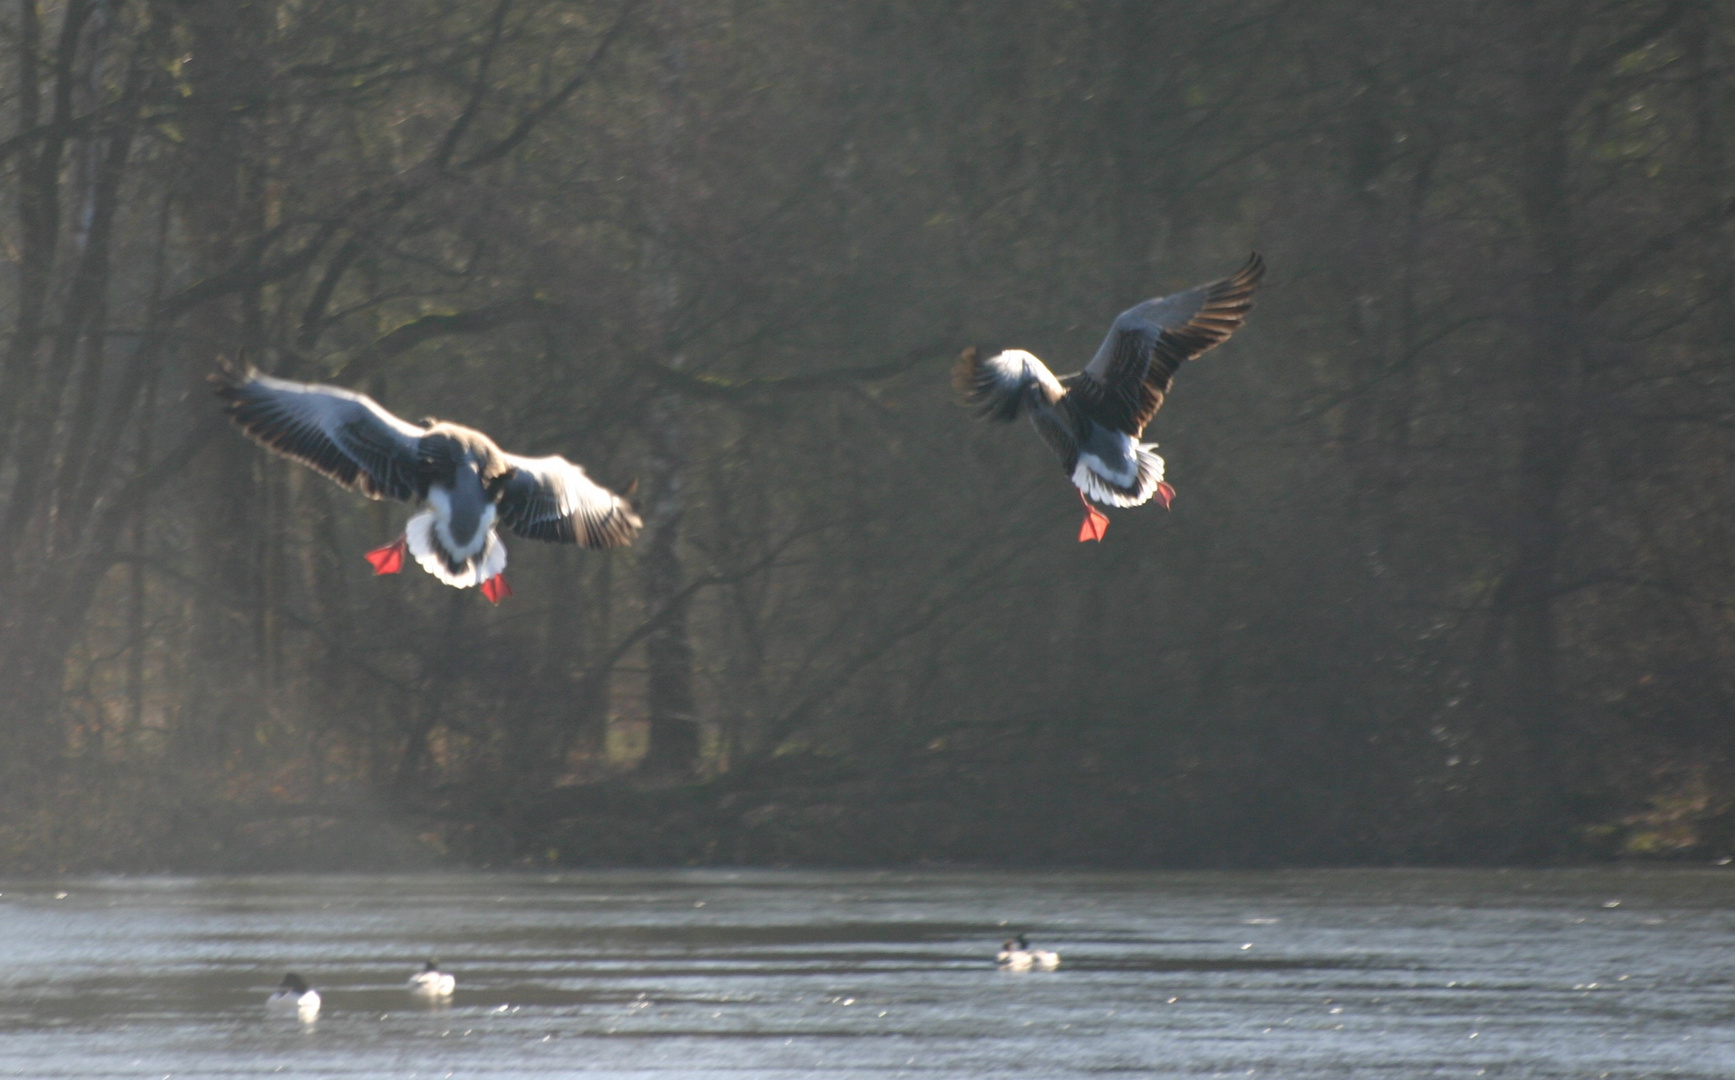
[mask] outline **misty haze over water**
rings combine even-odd
[[[13,873],[491,866],[996,864],[1190,868],[1376,864],[1539,864],[1735,855],[1735,214],[1735,5],[1667,0],[1315,0],[789,0],[25,0],[0,12],[0,870]],[[562,455],[635,500],[645,527],[628,548],[586,551],[514,535],[499,606],[417,570],[377,578],[365,556],[402,535],[409,506],[367,500],[248,442],[227,421],[206,377],[241,356],[267,374],[369,394],[398,416],[471,424],[522,456]],[[1174,504],[1113,510],[1100,543],[1077,543],[1080,507],[1066,470],[1027,430],[975,423],[947,384],[965,347],[1026,349],[1062,375],[1086,365],[1118,311],[1233,272],[1256,250],[1269,269],[1232,341],[1182,366],[1143,438],[1160,443]]]

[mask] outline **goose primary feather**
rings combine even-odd
[[[1179,365],[1226,341],[1244,323],[1266,266],[1256,252],[1231,276],[1135,306],[1119,314],[1090,362],[1080,371],[1057,378],[1035,355],[1019,349],[987,355],[973,346],[964,350],[954,369],[954,386],[982,418],[1007,423],[1027,414],[1076,487],[1087,514],[1079,540],[1101,540],[1108,521],[1089,501],[1117,507],[1139,506],[1154,498],[1167,509],[1175,492],[1164,480],[1164,462],[1140,436],[1163,403]]]
[[[497,532],[499,526],[525,538],[606,549],[631,543],[643,524],[626,499],[591,480],[581,467],[558,456],[524,457],[506,452],[480,431],[445,421],[405,422],[366,396],[336,386],[290,382],[224,362],[212,378],[232,420],[253,440],[371,499],[390,499],[420,504],[399,540],[366,554],[378,575],[399,572],[407,552],[432,576],[459,589],[478,586],[493,603],[511,593],[503,576],[507,551]]]

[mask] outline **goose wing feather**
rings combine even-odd
[[[1068,390],[1090,401],[1092,419],[1137,437],[1159,409],[1180,365],[1227,340],[1244,323],[1266,266],[1260,255],[1254,252],[1239,270],[1227,277],[1168,296],[1146,301],[1119,314],[1090,363],[1079,373],[1062,379]]]
[[[413,500],[418,497],[419,445],[425,430],[399,419],[365,395],[330,385],[297,383],[227,366],[212,378],[232,420],[251,438],[281,455],[303,463],[345,487],[375,499]]]
[[[643,524],[626,499],[591,480],[582,468],[557,455],[537,458],[503,454],[510,468],[498,483],[497,505],[500,523],[521,537],[553,542],[574,543],[593,549],[630,545]]]
[[[981,417],[1000,422],[1015,421],[1026,406],[1032,404],[1033,389],[1050,407],[1059,401],[1065,391],[1050,370],[1032,354],[1019,350],[1012,350],[985,357],[974,345],[965,349],[954,367],[953,387]]]

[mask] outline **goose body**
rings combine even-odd
[[[1232,276],[1142,303],[1119,314],[1092,360],[1079,372],[1057,378],[1037,357],[1023,350],[1007,350],[985,357],[975,346],[965,349],[954,370],[954,386],[983,418],[1006,423],[1026,414],[1059,460],[1082,499],[1116,507],[1135,507],[1154,499],[1167,508],[1174,492],[1164,481],[1164,462],[1140,436],[1164,401],[1178,366],[1228,339],[1245,320],[1265,267],[1257,252]],[[1108,520],[1085,501],[1087,516],[1080,540],[1100,539]]]
[[[336,386],[290,382],[224,364],[213,378],[231,419],[252,439],[372,499],[391,499],[419,504],[421,509],[408,520],[402,539],[367,554],[378,575],[400,571],[406,551],[430,574],[454,588],[480,586],[492,602],[510,593],[501,575],[508,557],[498,527],[531,539],[607,548],[630,544],[642,525],[626,499],[592,481],[580,467],[558,456],[531,458],[507,453],[480,431],[440,420],[410,425],[365,396]]]
[[[408,989],[412,996],[423,1000],[440,1001],[450,999],[455,991],[455,976],[439,971],[436,961],[429,960],[423,970],[411,976],[408,981]]]
[[[266,1005],[271,1012],[293,1013],[303,1022],[310,1022],[317,1018],[322,1004],[320,994],[315,990],[310,988],[300,976],[292,972],[286,974],[278,989],[267,998]]]

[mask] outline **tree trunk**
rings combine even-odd
[[[1556,587],[1567,525],[1563,500],[1583,439],[1581,408],[1582,327],[1575,286],[1575,245],[1569,120],[1579,98],[1572,63],[1573,28],[1569,21],[1538,15],[1525,83],[1531,113],[1520,160],[1519,200],[1530,240],[1532,267],[1528,288],[1530,354],[1518,381],[1521,437],[1509,524],[1510,570],[1498,596],[1496,613],[1510,646],[1512,718],[1526,756],[1527,785],[1538,821],[1557,820],[1558,801],[1565,785]]]
[[[260,646],[267,640],[260,559],[268,528],[257,470],[283,467],[231,445],[221,410],[210,406],[206,377],[215,358],[259,343],[245,340],[245,327],[257,322],[244,311],[257,297],[244,294],[223,302],[203,305],[188,316],[181,384],[187,392],[188,422],[211,429],[219,451],[200,456],[187,488],[204,536],[196,552],[199,578],[209,586],[194,595],[192,632],[199,658],[191,667],[192,729],[180,733],[185,749],[213,761],[221,759],[232,737],[244,735],[258,718],[257,703],[267,699],[259,675]],[[262,222],[257,193],[248,173],[258,148],[248,144],[257,135],[237,104],[264,99],[267,72],[262,51],[269,32],[269,11],[256,0],[177,9],[192,43],[186,176],[179,208],[195,274],[203,279],[231,265]],[[250,633],[237,634],[236,609],[251,612]]]
[[[679,598],[685,582],[680,549],[686,469],[682,402],[678,394],[665,392],[652,399],[648,426],[650,446],[650,504],[646,522],[643,559],[647,615],[652,617],[672,606],[672,611],[647,638],[647,706],[650,729],[649,748],[639,768],[649,775],[688,776],[698,764],[700,746],[693,678],[693,653],[688,632],[687,601]],[[655,190],[652,211],[657,238],[650,247],[650,303],[656,336],[676,367],[681,366],[674,326],[680,284],[668,238],[682,194],[678,162],[686,62],[683,15],[679,5],[665,1],[657,12],[662,48],[659,64],[663,115],[655,164]]]
[[[652,444],[649,467],[652,498],[647,515],[643,557],[646,610],[652,617],[670,607],[674,611],[647,638],[647,705],[650,724],[650,745],[640,769],[653,775],[686,775],[697,765],[700,747],[693,679],[693,654],[688,635],[687,600],[679,597],[685,581],[679,550],[682,520],[683,442],[681,426],[681,404],[677,396],[665,393],[653,401],[649,426]]]

